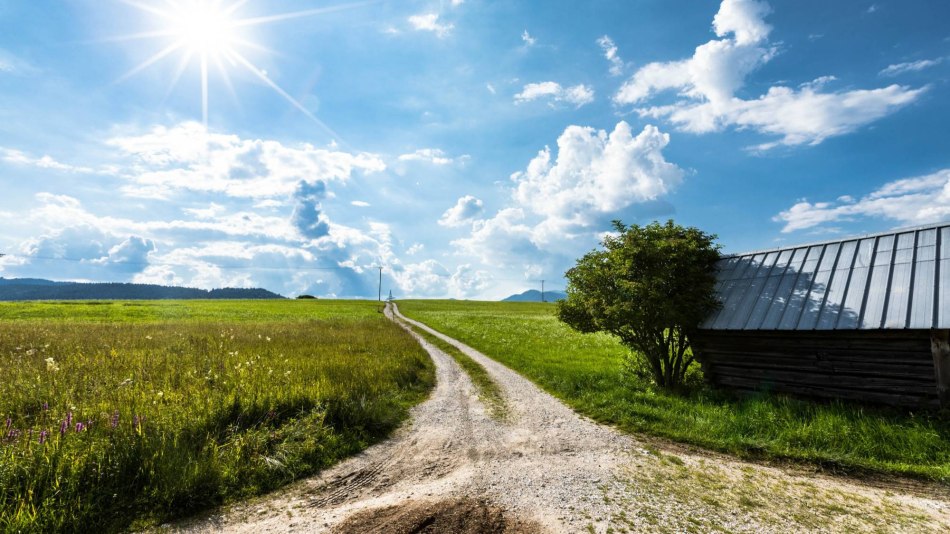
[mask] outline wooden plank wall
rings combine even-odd
[[[720,331],[704,330],[693,336],[693,345],[708,380],[717,386],[746,391],[774,391],[809,397],[835,398],[864,402],[914,407],[940,407],[930,330],[860,331]]]

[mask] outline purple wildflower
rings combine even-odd
[[[84,431],[86,427],[83,423],[79,422],[75,424],[75,432],[79,433],[80,432]]]
[[[46,441],[48,437],[48,431],[44,430],[40,432],[39,437],[39,443],[43,445]]]
[[[8,430],[9,430],[12,424],[12,419],[8,417],[5,421],[5,429]]]
[[[19,436],[20,432],[17,428],[13,428],[8,431],[7,435],[8,439],[12,440],[16,440]]]
[[[116,410],[111,417],[110,422],[112,430],[113,429],[117,428],[119,424],[120,416],[119,412],[120,411]]]
[[[66,421],[65,419],[67,427],[72,426],[73,417],[73,413],[70,411],[67,412]]]
[[[68,421],[64,420],[61,424],[60,429],[60,433],[61,435],[65,435],[69,427]]]
[[[47,411],[49,410],[49,406],[48,402],[44,402],[43,401],[42,406],[43,411]]]

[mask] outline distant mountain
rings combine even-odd
[[[537,290],[529,290],[519,294],[510,296],[502,300],[505,302],[540,302],[542,299],[541,291]],[[553,291],[544,291],[544,301],[551,302],[566,299],[567,295],[562,291],[551,290]]]
[[[263,289],[257,288],[228,288],[208,290],[181,287],[123,283],[89,283],[59,282],[37,279],[10,279],[0,278],[0,301],[45,300],[154,300],[177,299],[183,300],[198,299],[280,299],[285,297]]]

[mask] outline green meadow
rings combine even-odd
[[[787,460],[816,464],[833,471],[905,475],[950,483],[950,417],[945,413],[922,413],[853,404],[814,402],[774,395],[736,396],[707,387],[697,380],[686,394],[673,394],[652,387],[648,381],[624,370],[623,357],[628,351],[608,334],[577,334],[555,318],[553,304],[452,301],[399,301],[399,308],[404,314],[469,345],[524,375],[584,415],[629,432],[646,434],[749,458]]]
[[[407,418],[408,408],[424,399],[435,382],[432,362],[410,335],[382,316],[376,302],[321,301],[217,301],[32,303],[0,304],[0,425],[0,532],[111,532],[154,525],[232,500],[263,493],[315,472],[382,439]]]

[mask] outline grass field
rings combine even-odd
[[[411,336],[379,314],[376,303],[347,301],[191,301],[177,302],[28,303],[0,305],[0,424],[4,424],[0,447],[0,532],[109,531],[145,526],[175,518],[233,499],[261,493],[321,469],[385,437],[406,417],[408,408],[426,397],[434,382],[433,364]]]
[[[625,350],[614,338],[603,334],[585,335],[574,332],[554,318],[554,305],[538,303],[500,303],[457,301],[399,301],[399,311],[473,347],[516,370],[585,415],[628,431],[640,432],[747,457],[784,459],[814,463],[830,468],[856,472],[863,471],[914,476],[950,483],[950,418],[945,414],[917,413],[839,403],[808,402],[780,396],[737,397],[701,386],[682,396],[656,390],[647,383],[620,371]]]

